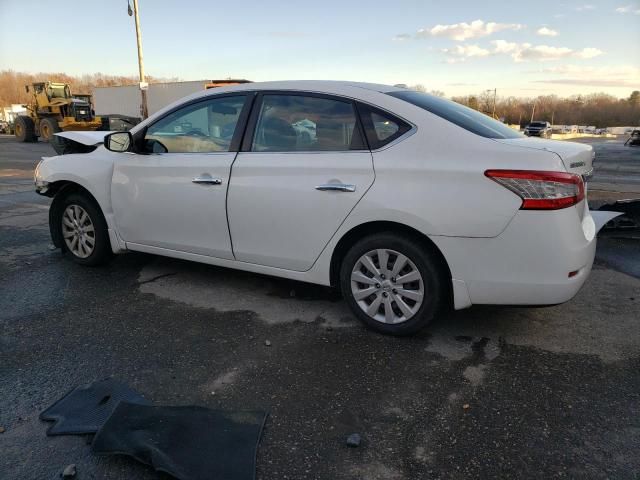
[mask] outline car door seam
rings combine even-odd
[[[233,238],[231,232],[229,214],[228,204],[228,200],[229,192],[231,184],[231,179],[234,165],[239,153],[240,152],[236,151],[233,161],[232,160],[229,170],[229,174],[225,194],[225,212],[227,227],[230,243],[231,249],[231,253],[234,260],[237,260],[234,249],[233,242]]]
[[[313,269],[315,265],[333,239],[354,210],[365,197],[370,189],[372,188],[375,183],[376,177],[375,165],[373,159],[373,153],[369,151],[371,161],[371,165],[373,174],[373,178],[371,183],[362,195],[354,205],[347,213],[334,232],[327,241],[321,250],[316,258],[308,269],[301,272],[308,272]]]
[[[231,253],[234,260],[237,260],[234,249],[233,241],[233,237],[231,233],[230,221],[228,203],[228,198],[233,172],[233,168],[239,154],[242,149],[242,145],[245,139],[256,101],[258,94],[255,90],[248,100],[249,102],[246,118],[244,118],[244,125],[241,125],[243,131],[236,149],[235,155],[230,165],[229,169],[227,185],[225,195],[225,213],[231,249]]]

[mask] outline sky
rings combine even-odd
[[[442,90],[447,96],[473,94],[496,88],[499,96],[534,96],[553,93],[561,96],[605,92],[621,98],[640,88],[640,0],[592,0],[561,3],[553,0],[509,1],[352,0],[294,1],[266,0],[221,1],[207,0],[139,0],[145,70],[148,75],[186,80],[244,78],[256,81],[295,79],[335,79],[393,84],[424,85],[427,90]],[[127,14],[126,0],[0,0],[0,69],[30,72],[63,72],[74,75],[97,72],[131,76],[138,74],[134,21]]]

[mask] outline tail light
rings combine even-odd
[[[575,205],[584,199],[584,184],[581,176],[563,172],[532,171],[526,170],[486,170],[485,175],[519,196],[523,201],[520,209],[527,210],[555,210],[569,207]]]

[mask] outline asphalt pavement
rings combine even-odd
[[[596,154],[594,165],[594,175],[590,182],[590,188],[595,190],[619,192],[625,193],[635,198],[640,197],[640,147],[625,147],[624,142],[627,137],[620,136],[616,138],[584,138],[569,140],[576,142],[592,145]]]
[[[257,457],[257,479],[346,479],[389,480],[495,478],[561,478],[640,479],[640,249],[636,240],[611,233],[600,239],[595,267],[578,296],[566,304],[544,308],[477,307],[445,315],[419,335],[409,338],[391,338],[367,331],[354,319],[336,291],[322,287],[143,254],[127,253],[103,268],[82,268],[51,248],[46,218],[49,200],[32,192],[32,169],[41,156],[54,155],[48,144],[19,145],[11,137],[0,137],[0,433],[0,479],[57,479],[66,465],[77,464],[77,479],[142,479],[169,478],[125,457],[95,458],[82,437],[46,437],[39,413],[75,386],[111,376],[121,379],[159,405],[194,405],[231,410],[266,410],[270,411]],[[634,193],[633,175],[615,173],[621,146],[602,146],[596,141],[595,148],[606,150],[596,167],[607,164],[611,197]],[[346,446],[346,437],[359,432],[363,441],[357,449]],[[636,149],[628,163],[640,166],[640,149]]]

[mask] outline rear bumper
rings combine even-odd
[[[555,211],[519,211],[501,235],[491,238],[432,237],[447,260],[456,286],[454,290],[455,306],[458,310],[474,304],[533,305],[552,305],[568,301],[579,291],[591,271],[596,247],[596,230],[594,222],[587,208],[584,218],[580,219],[577,206]],[[577,272],[570,277],[569,272]]]

